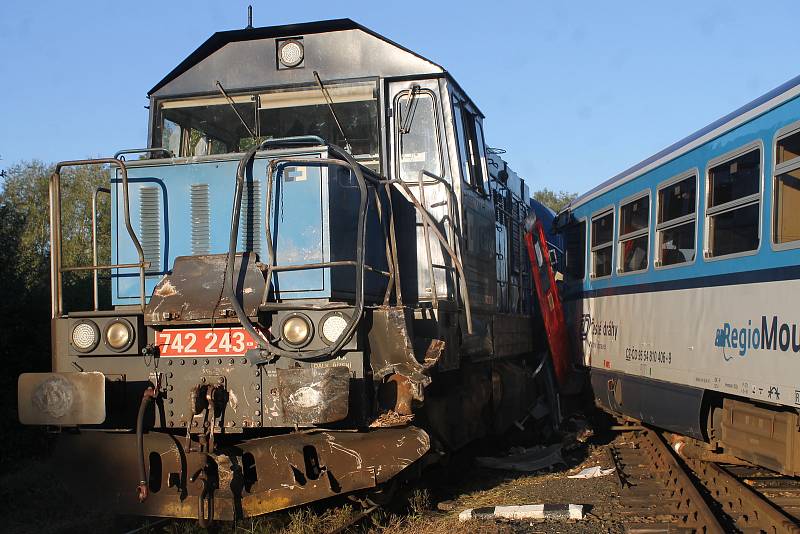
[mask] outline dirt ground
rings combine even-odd
[[[450,534],[474,532],[495,533],[545,533],[624,532],[624,526],[618,514],[621,507],[618,502],[619,485],[615,474],[589,479],[571,479],[567,477],[585,467],[613,467],[605,450],[610,441],[624,439],[624,435],[616,435],[596,429],[598,433],[583,444],[575,442],[563,454],[565,463],[531,474],[485,468],[476,465],[475,456],[502,455],[509,444],[485,444],[461,453],[427,471],[422,479],[399,489],[392,502],[343,530],[355,534],[380,532]],[[63,481],[51,480],[46,461],[33,459],[18,464],[7,473],[0,474],[0,502],[4,502],[4,531],[42,534],[50,532],[107,532],[177,534],[202,532],[193,521],[162,521],[112,517],[81,505],[79,495],[74,495]],[[263,517],[218,525],[216,533],[266,533],[300,534],[335,531],[350,523],[360,512],[341,498]],[[468,508],[525,504],[583,504],[586,512],[584,520],[555,520],[507,522],[491,520],[473,520],[463,523],[458,521],[458,513]]]

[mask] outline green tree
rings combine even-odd
[[[545,188],[534,192],[532,196],[534,199],[548,207],[557,213],[561,211],[565,207],[573,200],[577,197],[577,194],[563,191],[556,192]]]
[[[8,168],[0,198],[0,205],[14,212],[18,218],[18,244],[13,253],[6,257],[26,290],[31,291],[43,285],[49,286],[50,225],[49,216],[49,181],[54,167],[37,160],[18,163]],[[61,174],[62,240],[62,262],[64,266],[89,266],[92,261],[92,243],[91,238],[92,216],[91,211],[92,197],[96,188],[100,186],[108,187],[110,180],[110,171],[104,166],[84,166],[63,169]],[[108,195],[101,195],[99,199],[98,220],[98,262],[108,263],[110,254],[110,208]],[[89,271],[64,276],[64,282],[66,286],[83,285],[92,277]]]

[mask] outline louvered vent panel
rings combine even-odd
[[[191,225],[191,247],[193,255],[198,255],[209,254],[210,250],[210,215],[209,188],[208,184],[197,183],[191,185],[190,192]]]
[[[140,197],[140,236],[141,244],[144,254],[145,261],[151,263],[146,272],[161,272],[161,222],[160,191],[158,187],[150,186],[140,187],[139,193]]]
[[[240,230],[240,246],[242,251],[254,251],[261,257],[262,221],[261,198],[261,184],[259,181],[245,182],[243,191]]]

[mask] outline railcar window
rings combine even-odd
[[[565,241],[566,245],[565,256],[565,266],[566,276],[569,280],[576,281],[584,280],[585,274],[586,252],[586,224],[584,220],[575,224],[568,226],[565,231]]]
[[[719,164],[709,169],[707,211],[708,223],[707,254],[712,257],[717,257],[749,251],[757,249],[759,245],[760,161],[760,150],[756,149]]]
[[[620,209],[619,264],[618,270],[622,273],[641,271],[647,269],[648,263],[649,230],[649,194],[622,205]]]
[[[411,95],[407,92],[400,94],[395,105],[395,110],[397,137],[399,149],[399,177],[405,181],[417,182],[420,171],[424,170],[437,175],[442,174],[438,130],[438,123],[433,95],[428,90]]]
[[[800,241],[800,132],[798,132],[778,140],[776,146],[776,167],[774,183],[773,224],[773,243],[781,244]]]
[[[598,278],[610,276],[612,271],[613,239],[614,213],[612,211],[605,214],[596,216],[592,219],[591,234],[591,246],[592,265],[591,278]]]
[[[656,224],[657,236],[656,242],[657,250],[656,266],[668,266],[691,262],[695,259],[696,199],[697,177],[694,175],[675,183],[665,186],[658,191],[657,202],[657,220]]]
[[[800,132],[785,137],[777,141],[776,160],[776,164],[782,164],[794,159],[800,157]]]

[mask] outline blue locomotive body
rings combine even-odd
[[[81,495],[124,512],[211,520],[247,517],[337,495],[378,490],[382,484],[478,437],[503,431],[535,404],[542,393],[539,344],[531,328],[530,276],[522,243],[522,222],[529,209],[527,185],[494,153],[489,169],[481,112],[444,68],[349,20],[217,32],[150,91],[149,147],[102,160],[62,162],[51,180],[53,372],[22,374],[19,383],[20,419],[25,423],[93,430],[63,437],[72,479],[87,483]],[[61,168],[96,163],[109,165],[115,173],[109,187],[96,191],[111,194],[111,257],[86,266],[65,266],[61,259]],[[94,275],[94,309],[72,310],[63,297],[63,276]],[[100,276],[110,277],[110,306],[104,310]]]

